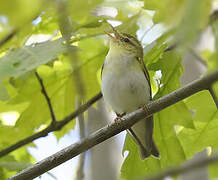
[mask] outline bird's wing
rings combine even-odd
[[[101,69],[101,78],[102,80],[102,76],[104,67],[104,62]]]
[[[146,78],[150,88],[150,101],[152,98],[151,85],[150,81],[150,77],[147,69],[143,60],[143,57],[137,57],[137,60],[140,64],[144,74]]]
[[[148,120],[140,122],[138,123],[145,123],[145,128],[146,136],[145,138],[147,149],[141,149],[141,155],[143,159],[150,155],[151,154],[157,157],[159,157],[159,154],[158,149],[157,149],[152,137],[153,133],[153,116],[149,116],[148,119]],[[150,89],[150,100],[152,100],[152,93],[151,88],[150,77],[147,69],[144,63],[143,58],[144,57],[137,57],[137,61],[140,63],[141,67],[149,85]]]

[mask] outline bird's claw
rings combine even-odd
[[[114,121],[117,125],[118,123],[118,121],[122,118],[119,116],[115,118]]]
[[[117,125],[119,121],[126,113],[122,113],[124,114],[117,114],[117,116],[114,121]]]
[[[148,112],[148,108],[146,104],[144,104],[139,108],[142,108],[146,114],[147,116]]]

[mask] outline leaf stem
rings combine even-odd
[[[35,71],[35,74],[39,82],[41,87],[41,91],[43,95],[44,95],[48,105],[50,113],[52,119],[52,123],[53,125],[56,121],[56,119],[54,111],[52,106],[51,101],[46,91],[43,81],[39,75],[37,71]]]
[[[86,152],[82,153],[81,153],[79,157],[79,161],[76,173],[76,178],[74,179],[79,180],[83,180],[84,178],[84,170],[85,160]],[[85,138],[85,126],[84,115],[82,112],[78,117],[79,128],[80,138],[81,139]],[[80,102],[78,102],[77,105],[78,106],[82,103]]]

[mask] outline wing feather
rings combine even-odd
[[[136,57],[138,62],[141,64],[141,67],[146,78],[150,88],[150,100],[152,100],[152,93],[151,88],[150,77],[147,69],[143,60],[143,57]]]

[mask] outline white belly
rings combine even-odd
[[[129,68],[131,67],[135,67],[131,65],[132,60],[129,61],[129,63],[126,59],[123,61],[119,61],[120,63],[117,64],[118,61],[117,61],[105,63],[103,71],[102,80],[101,84],[103,96],[106,103],[109,104],[114,111],[119,114],[126,113],[133,111],[137,109],[144,104],[147,104],[150,99],[150,88],[145,76],[142,70],[138,68]],[[137,66],[139,66],[138,62],[136,60],[132,63],[137,63]],[[111,63],[116,63],[116,65],[115,66]]]

